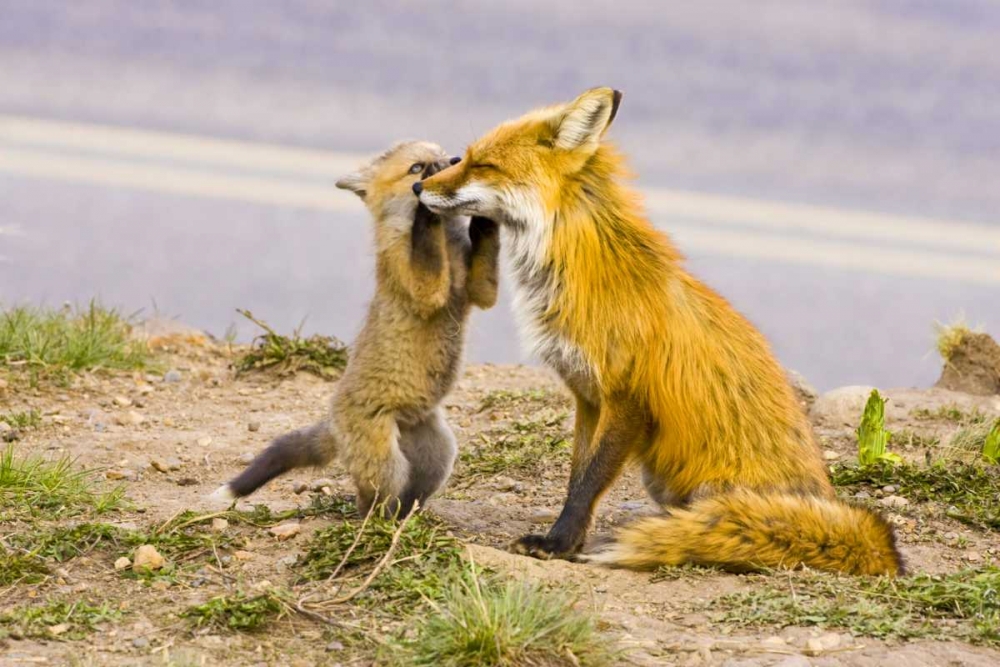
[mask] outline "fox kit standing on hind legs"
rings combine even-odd
[[[671,242],[647,221],[634,194],[622,181],[624,169],[620,155],[602,139],[618,109],[622,94],[607,87],[588,91],[569,104],[539,110],[500,126],[470,145],[462,161],[422,182],[421,202],[440,214],[486,215],[501,226],[513,274],[515,311],[535,352],[560,374],[576,397],[575,441],[568,496],[561,514],[547,536],[527,535],[515,543],[515,550],[538,557],[571,556],[582,547],[596,503],[630,460],[640,462],[647,491],[670,513],[638,522],[620,533],[615,544],[590,559],[618,566],[645,568],[691,562],[737,569],[803,566],[854,573],[897,573],[903,569],[891,529],[878,515],[837,500],[813,434],[763,336],[718,294],[687,273]]]
[[[471,304],[487,310],[496,303],[499,241],[495,223],[486,219],[433,214],[416,199],[420,180],[457,161],[433,143],[409,142],[396,145],[357,172],[338,181],[337,186],[359,195],[375,219],[376,289],[363,327],[352,347],[349,363],[335,390],[328,419],[309,427],[281,436],[251,462],[241,474],[215,493],[220,497],[233,498],[248,495],[268,481],[292,468],[324,465],[339,456],[358,487],[358,508],[364,515],[377,499],[387,501],[386,512],[407,514],[415,502],[423,503],[444,484],[451,472],[456,452],[455,440],[439,404],[452,387],[460,369],[465,325]]]

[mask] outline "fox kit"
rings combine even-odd
[[[365,514],[377,499],[387,501],[386,511],[408,513],[416,500],[422,505],[450,477],[457,445],[439,404],[457,380],[464,341],[464,326],[471,304],[488,310],[497,299],[498,234],[495,224],[487,219],[433,214],[415,197],[414,184],[454,162],[438,145],[422,142],[400,143],[336,185],[359,195],[375,219],[376,291],[361,331],[353,345],[349,364],[336,387],[328,419],[317,424],[279,437],[215,495],[230,498],[248,495],[271,479],[295,467],[326,465],[337,455],[357,484],[359,510]]]
[[[534,352],[560,375],[576,398],[575,440],[567,502],[547,536],[528,535],[515,542],[514,550],[538,557],[571,556],[581,550],[597,501],[631,460],[640,463],[647,492],[668,512],[625,528],[611,545],[586,559],[635,569],[694,562],[736,570],[803,566],[860,574],[899,573],[903,568],[891,528],[876,514],[837,500],[809,425],[764,337],[720,296],[685,271],[678,250],[646,220],[637,196],[623,181],[623,159],[603,138],[619,107],[622,94],[609,88],[592,89],[568,104],[541,109],[497,127],[469,147],[462,161],[423,181],[420,200],[436,213],[486,216],[501,225],[513,275],[515,312]]]

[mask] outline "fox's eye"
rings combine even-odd
[[[499,167],[494,164],[490,163],[478,163],[471,165],[470,169],[487,170],[494,170],[499,171]]]
[[[418,163],[413,164],[409,169],[409,174],[417,174],[423,171],[425,167],[425,163]]]

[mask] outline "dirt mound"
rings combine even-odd
[[[941,376],[935,386],[941,388],[979,395],[991,395],[1000,394],[1000,345],[986,333],[966,332],[949,350]]]

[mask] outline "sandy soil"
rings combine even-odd
[[[204,496],[239,470],[245,460],[281,432],[310,423],[321,415],[332,385],[304,373],[287,379],[257,376],[234,379],[227,350],[206,344],[165,352],[164,366],[178,371],[166,382],[161,375],[82,376],[70,388],[0,389],[0,411],[36,409],[45,416],[41,428],[26,430],[14,444],[17,454],[73,455],[82,466],[105,468],[105,475],[124,485],[134,508],[105,520],[128,526],[157,526],[184,510],[217,510]],[[759,584],[759,578],[699,573],[656,581],[647,573],[616,571],[561,561],[541,562],[508,554],[503,547],[522,532],[545,530],[560,508],[568,469],[564,461],[540,467],[540,472],[489,477],[470,477],[460,463],[445,493],[429,507],[471,546],[474,559],[497,570],[578,588],[582,604],[597,611],[608,633],[620,638],[630,664],[740,665],[1000,665],[1000,652],[955,642],[886,642],[841,631],[819,655],[805,655],[808,640],[832,631],[804,627],[737,629],[713,619],[714,599]],[[55,576],[40,584],[0,589],[0,612],[27,599],[65,596],[113,601],[127,614],[81,641],[0,640],[0,665],[57,664],[94,665],[255,665],[368,664],[337,644],[336,632],[301,617],[288,617],[264,634],[227,634],[194,630],[176,614],[189,606],[224,592],[237,582],[250,587],[264,580],[283,586],[291,580],[290,568],[312,532],[328,524],[327,518],[306,518],[298,537],[280,542],[266,530],[243,526],[227,527],[243,540],[242,558],[205,556],[215,575],[157,586],[121,576],[112,565],[120,553],[100,551],[61,563]],[[522,367],[473,366],[467,369],[456,392],[447,400],[447,410],[463,449],[526,415],[547,420],[569,437],[572,417],[570,403],[557,381],[544,370]],[[913,571],[948,572],[1000,556],[1000,537],[943,518],[930,507],[913,504],[886,510],[898,528],[903,551]],[[889,427],[947,436],[953,423],[912,419],[912,408],[956,404],[1000,413],[1000,399],[935,390],[889,390]],[[854,446],[852,430],[865,389],[848,389],[821,397],[811,408],[828,460],[848,457]],[[295,494],[294,485],[324,476],[333,494],[351,494],[350,482],[335,468],[319,473],[305,472],[278,479],[240,507],[263,503],[275,511],[309,503],[309,493]],[[633,472],[628,474],[601,503],[595,531],[602,534],[640,514],[655,511]],[[500,390],[539,392],[530,401],[484,408],[484,398]],[[916,459],[925,456],[920,447],[902,448],[903,455]],[[24,526],[0,524],[0,532],[24,530]]]

